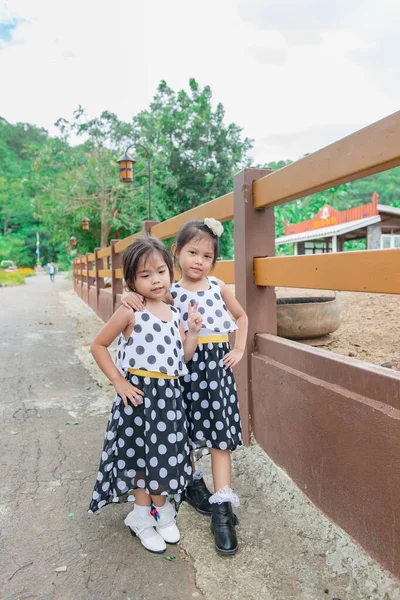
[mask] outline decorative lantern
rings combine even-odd
[[[72,246],[76,246],[77,245],[77,241],[76,237],[72,236],[70,238],[71,244]]]
[[[89,230],[89,225],[90,219],[86,217],[83,217],[81,221],[82,225],[82,230]]]
[[[133,183],[133,166],[136,162],[126,151],[125,154],[117,161],[119,165],[120,171],[120,181],[126,183]]]

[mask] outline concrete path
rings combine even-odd
[[[243,504],[237,511],[241,521],[238,531],[240,550],[235,557],[221,558],[215,552],[208,521],[183,504],[178,517],[183,544],[168,549],[167,555],[175,560],[149,554],[130,536],[122,521],[131,506],[110,506],[92,516],[86,512],[97,470],[108,413],[113,399],[113,388],[95,366],[89,351],[89,343],[101,326],[99,319],[71,290],[71,284],[58,275],[53,286],[45,276],[37,276],[18,288],[0,289],[0,421],[2,480],[0,495],[0,600],[35,599],[58,600],[188,600],[195,598],[216,600],[400,600],[399,582],[393,579],[341,530],[322,515],[257,445],[233,453],[234,486]],[[204,463],[209,479],[209,461]]]
[[[132,507],[126,505],[109,507],[92,516],[86,513],[97,472],[108,412],[113,398],[110,388],[105,394],[74,352],[79,338],[75,320],[67,314],[59,299],[59,290],[71,288],[60,274],[53,285],[46,276],[38,276],[27,280],[26,286],[0,289],[0,398],[1,475],[0,524],[1,529],[0,558],[0,599],[87,600],[149,600],[154,598],[173,600],[203,598],[196,586],[192,562],[180,547],[169,547],[167,556],[176,559],[171,561],[147,553],[123,525],[123,518]]]

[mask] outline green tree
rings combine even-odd
[[[8,258],[14,260],[21,266],[33,266],[36,261],[36,232],[39,228],[39,222],[34,210],[34,202],[29,184],[32,173],[32,160],[47,139],[47,131],[25,123],[10,124],[4,119],[0,118],[0,255],[0,259]]]
[[[97,245],[106,246],[112,237],[123,237],[140,229],[141,223],[147,216],[148,192],[148,175],[147,158],[139,143],[151,152],[151,178],[152,218],[162,221],[231,191],[233,186],[233,174],[248,162],[247,152],[251,145],[250,139],[242,139],[241,129],[234,124],[224,125],[224,108],[220,104],[214,109],[211,104],[212,97],[210,87],[201,88],[191,79],[189,93],[183,90],[176,93],[162,81],[149,108],[133,118],[133,124],[122,122],[112,113],[105,111],[98,118],[88,119],[80,106],[71,122],[61,118],[57,122],[61,139],[50,140],[43,147],[35,163],[36,185],[36,206],[42,222],[60,243],[71,235],[78,237],[80,250],[88,250]],[[131,151],[137,160],[133,185],[120,184],[116,160],[131,142],[137,147]],[[231,257],[233,252],[233,223],[226,224],[220,252],[225,257]],[[84,215],[91,219],[91,233],[80,233],[80,220]],[[82,139],[83,143],[72,148],[69,144],[72,135]]]
[[[222,104],[212,107],[212,93],[209,85],[202,88],[192,78],[189,83],[189,90],[176,92],[169,87],[165,81],[161,82],[149,108],[139,113],[133,120],[135,139],[152,150],[152,159],[154,202],[153,218],[164,220],[232,191],[234,173],[249,164],[248,152],[253,144],[250,139],[242,137],[242,129],[233,123],[225,124],[225,111]],[[221,244],[221,254],[225,257],[231,257],[233,252],[233,224],[227,222]],[[137,177],[142,186],[142,198],[145,198],[146,190],[142,178],[147,172],[145,162],[140,160]]]
[[[57,241],[68,240],[72,235],[79,239],[81,252],[96,245],[105,246],[109,243],[110,237],[119,237],[121,227],[124,233],[131,232],[143,217],[143,213],[136,215],[137,211],[136,200],[130,196],[127,189],[119,182],[118,169],[116,162],[117,153],[112,147],[123,133],[121,133],[127,125],[119,121],[115,115],[106,111],[97,118],[89,120],[81,107],[74,114],[74,119],[70,122],[60,118],[56,124],[59,128],[61,139],[50,140],[42,149],[35,164],[37,195],[37,208],[43,222],[49,231],[53,227]],[[89,217],[91,224],[90,232],[81,232],[81,219],[85,216]],[[72,135],[84,138],[83,143],[72,148],[68,142]]]

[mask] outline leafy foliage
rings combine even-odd
[[[60,137],[50,138],[45,130],[25,123],[10,124],[0,117],[0,259],[14,260],[20,266],[33,267],[36,261],[36,233],[40,232],[42,263],[57,260],[61,268],[67,268],[75,253],[84,253],[109,244],[111,239],[126,237],[141,228],[141,224],[148,214],[148,162],[142,145],[149,151],[151,160],[151,219],[162,221],[232,191],[234,173],[251,164],[249,156],[253,141],[243,137],[242,128],[232,123],[226,125],[224,107],[220,104],[213,106],[210,86],[201,87],[191,78],[187,90],[174,91],[162,80],[149,107],[133,117],[131,122],[120,121],[115,114],[105,111],[93,119],[89,119],[82,107],[78,107],[70,121],[60,118],[57,122]],[[283,236],[285,219],[294,222],[310,219],[326,202],[339,210],[369,202],[374,191],[378,192],[381,203],[400,206],[400,167],[353,183],[339,186],[276,208],[276,236]],[[134,147],[129,151],[136,159],[133,184],[120,184],[117,159],[131,143]],[[233,223],[224,223],[225,231],[221,240],[221,257],[233,258]],[[285,168],[291,161],[279,160],[266,165],[274,170]],[[81,221],[84,216],[90,219],[90,231],[82,231]],[[292,246],[280,247],[277,253],[292,253]],[[349,249],[363,246],[363,241],[349,243]],[[71,237],[76,237],[77,245],[72,247]]]

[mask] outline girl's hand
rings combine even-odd
[[[137,311],[141,311],[144,309],[145,305],[144,297],[136,292],[130,292],[127,294],[123,295],[122,300],[122,304],[125,308],[132,309]]]
[[[198,312],[198,308],[199,304],[197,301],[193,306],[189,302],[188,309],[188,330],[192,333],[199,333],[201,329],[203,320],[202,315]]]
[[[144,392],[131,384],[125,379],[122,376],[114,385],[115,389],[117,393],[121,398],[125,406],[128,406],[128,400],[132,403],[134,407],[143,403],[143,398]]]
[[[224,367],[225,369],[232,368],[242,359],[243,355],[243,351],[236,349],[234,349],[225,355],[223,360],[224,362]]]

